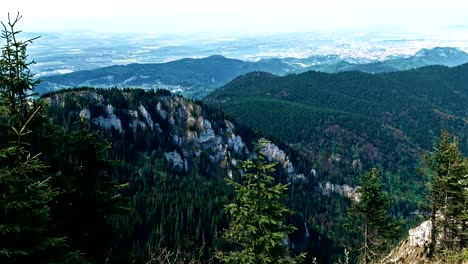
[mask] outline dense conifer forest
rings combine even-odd
[[[0,68],[0,263],[335,263],[342,261],[365,263],[376,261],[404,236],[405,230],[425,218],[431,219],[434,227],[430,253],[436,257],[442,252],[457,252],[460,262],[466,253],[468,183],[467,138],[465,65],[455,68],[429,67],[406,72],[375,75],[353,72],[331,75],[315,72],[279,77],[264,73],[253,73],[242,76],[212,95],[204,102],[190,100],[165,90],[79,88],[53,92],[37,97],[34,89],[39,83],[31,72],[27,48],[35,39],[18,40],[15,27],[20,17],[9,17],[2,32],[3,45]],[[355,196],[348,196],[323,187],[327,184],[360,186]]]

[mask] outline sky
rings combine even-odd
[[[446,0],[442,1],[424,0],[271,0],[132,0],[21,0],[8,1],[4,0],[0,7],[0,21],[6,21],[8,12],[15,14],[19,11],[23,16],[21,27],[24,31],[34,31],[38,32],[57,31],[137,32],[166,33],[198,33],[253,34],[270,33],[355,30],[369,29],[376,30],[387,28],[406,30],[422,30],[429,31],[450,26],[468,26],[466,15],[468,8],[468,1],[460,0]]]

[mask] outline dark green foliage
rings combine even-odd
[[[0,263],[50,263],[63,261],[60,254],[65,246],[63,238],[54,237],[49,235],[51,224],[50,210],[48,203],[57,196],[57,192],[51,189],[48,182],[49,178],[44,177],[43,172],[45,164],[39,160],[39,155],[32,156],[25,148],[25,143],[21,138],[31,132],[27,127],[29,120],[21,127],[12,129],[18,139],[11,144],[4,145],[0,152],[0,190],[1,194],[0,199]]]
[[[280,75],[303,72],[310,70],[325,72],[359,71],[371,73],[400,71],[412,69],[429,65],[436,65],[455,66],[468,62],[468,54],[457,48],[438,47],[431,49],[423,49],[413,56],[406,58],[394,58],[379,62],[360,64],[352,63],[341,59],[336,55],[329,55],[325,56],[315,55],[311,57],[302,59],[294,58],[275,58],[265,59],[255,62],[231,59],[216,55],[199,59],[184,59],[158,64],[134,64],[105,67],[92,70],[79,71],[68,74],[44,77],[44,81],[39,87],[41,94],[59,87],[66,88],[87,85],[104,88],[116,87],[120,88],[130,86],[141,88],[158,88],[169,87],[173,89],[182,89],[182,94],[187,97],[200,99],[239,75],[254,71],[264,71]],[[300,64],[313,66],[304,68]],[[111,76],[112,80],[106,78]]]
[[[242,177],[242,182],[238,183],[228,178],[226,180],[228,184],[234,187],[236,194],[234,202],[225,206],[225,210],[232,215],[233,219],[229,227],[224,236],[227,240],[235,244],[240,249],[233,251],[220,254],[221,260],[226,263],[295,263],[303,260],[305,256],[303,254],[293,259],[289,255],[288,247],[287,243],[288,239],[288,234],[295,230],[294,227],[285,223],[285,217],[292,212],[284,206],[280,201],[289,185],[280,184],[274,185],[274,178],[269,175],[275,171],[275,163],[268,163],[262,150],[266,147],[267,141],[261,140],[256,147],[257,157],[253,160],[242,161],[240,167],[245,174]]]
[[[393,204],[393,213],[406,215],[417,207],[408,201],[412,198],[420,199],[425,189],[414,187],[423,179],[401,180],[411,173],[421,146],[425,148],[432,140],[432,130],[444,126],[454,129],[464,129],[466,110],[459,105],[466,99],[464,66],[452,69],[433,67],[397,74],[377,75],[350,73],[333,75],[310,73],[279,78],[271,74],[255,73],[241,77],[231,84],[211,107],[197,104],[164,90],[102,90],[87,88],[49,93],[40,100],[46,105],[48,117],[38,116],[28,125],[32,132],[27,135],[27,145],[8,143],[17,136],[5,133],[12,126],[19,128],[36,107],[29,107],[30,95],[35,84],[28,70],[25,51],[21,51],[23,82],[11,82],[10,59],[2,60],[1,88],[3,93],[0,109],[0,166],[0,188],[9,194],[1,201],[10,217],[27,229],[8,229],[19,234],[18,241],[30,236],[25,231],[32,225],[35,235],[27,249],[15,251],[39,257],[32,262],[86,263],[145,263],[155,260],[154,252],[190,252],[188,259],[209,260],[218,249],[235,250],[223,256],[227,262],[296,262],[289,255],[286,237],[296,253],[307,250],[322,263],[332,263],[342,251],[336,240],[342,238],[355,245],[358,241],[347,235],[342,224],[347,221],[344,208],[349,207],[350,200],[336,194],[324,196],[318,184],[330,180],[334,183],[358,183],[353,177],[373,165],[390,169],[384,174],[386,187],[394,194],[403,194],[403,198]],[[234,132],[250,147],[259,134],[274,135],[275,143],[283,149],[295,166],[295,173],[304,175],[295,179],[277,164],[267,164],[261,152],[255,160],[243,162],[244,180],[240,184],[230,181],[237,191],[237,199],[225,209],[235,216],[227,236],[234,244],[226,244],[217,236],[230,225],[222,205],[232,202],[234,196],[224,182],[224,177],[231,173],[232,160],[247,160],[251,155],[248,150],[237,152],[225,142],[235,135],[226,133],[233,126],[220,108],[225,106],[236,119]],[[370,196],[354,207],[356,225],[365,223],[369,238],[368,249],[380,251],[384,240],[388,241],[395,233],[387,215],[389,203],[381,192],[383,187],[375,170],[363,177],[363,188]],[[231,76],[228,66],[240,71],[251,69],[240,62],[211,56],[208,60],[185,60],[171,63],[168,71],[153,78],[169,76],[165,81],[176,83],[181,80],[170,76],[179,74],[184,78],[182,85],[227,81]],[[118,72],[117,80],[124,81],[136,71],[136,65],[103,69]],[[30,218],[22,219],[10,211],[19,200],[34,210],[23,213]],[[194,72],[200,68],[208,73],[215,69],[217,78],[214,82],[211,75],[199,75]],[[176,166],[165,155],[180,156],[180,166]],[[446,209],[452,213],[463,211],[460,203]],[[78,78],[98,77],[88,72],[74,75]],[[18,179],[18,186],[1,183],[10,179]],[[13,246],[0,239],[0,244],[6,249]],[[293,223],[299,228],[287,237],[294,228],[286,223]],[[466,223],[466,215],[453,220]],[[380,232],[381,240],[375,230],[384,226],[388,227]],[[9,113],[19,113],[15,119],[7,118]],[[295,211],[286,219],[290,212],[279,200]],[[212,61],[224,66],[213,68]],[[449,90],[435,90],[441,85]],[[237,218],[245,212],[248,218]],[[233,179],[243,178],[234,173]],[[204,126],[213,128],[208,133]]]
[[[7,26],[3,22],[2,38],[7,42],[2,48],[0,60],[0,128],[0,193],[0,256],[0,263],[78,263],[81,257],[75,252],[71,252],[66,248],[65,239],[53,233],[53,223],[50,210],[49,203],[57,197],[57,191],[50,187],[50,178],[45,175],[46,164],[40,159],[40,154],[32,153],[31,134],[36,133],[33,123],[40,115],[41,107],[36,107],[28,101],[37,82],[32,80],[33,76],[28,69],[31,63],[27,62],[26,48],[33,40],[19,41],[17,34],[21,32],[13,28],[21,18],[18,14],[14,20],[8,19]]]
[[[115,225],[111,220],[115,218],[120,199],[116,192],[118,187],[111,174],[112,167],[106,156],[110,143],[104,140],[100,132],[89,132],[87,125],[81,124],[77,130],[71,125],[65,130],[50,123],[49,119],[41,113],[42,104],[33,100],[34,88],[40,82],[34,81],[29,69],[31,62],[27,62],[26,48],[33,40],[19,41],[14,25],[22,18],[18,14],[14,21],[8,20],[8,27],[2,23],[4,28],[2,36],[6,41],[0,62],[0,127],[0,187],[2,195],[0,199],[0,263],[7,263],[103,263],[107,261],[107,256],[117,240]]]
[[[186,108],[193,107],[195,116],[210,120],[215,134],[227,130],[223,112],[204,106],[200,107],[182,98],[164,95],[156,91],[128,90],[82,90],[70,91],[43,98],[49,105],[48,114],[66,127],[73,127],[71,124],[79,120],[79,113],[84,109],[96,109],[91,112],[91,128],[95,129],[96,113],[103,113],[99,109],[105,106],[121,104],[121,108],[114,107],[116,117],[121,120],[122,132],[110,128],[103,131],[112,138],[112,148],[109,153],[111,158],[120,161],[113,174],[122,182],[129,182],[129,187],[124,194],[132,196],[129,206],[135,210],[129,217],[119,218],[123,239],[114,252],[127,252],[144,259],[160,245],[174,250],[178,248],[186,252],[202,249],[203,258],[208,258],[220,245],[219,232],[229,225],[226,216],[222,211],[223,204],[227,203],[232,195],[227,189],[223,180],[226,170],[221,170],[209,160],[209,153],[202,152],[199,157],[186,155],[183,152],[195,150],[201,146],[185,146],[180,149],[172,140],[172,134],[176,132],[197,132],[197,127],[187,128],[176,117],[174,125],[170,125],[167,120],[161,117],[154,106],[165,101],[173,106],[172,111],[178,111],[176,101],[180,100]],[[298,212],[294,217],[293,223],[300,229],[292,235],[294,244],[299,251],[309,250],[308,256],[316,256],[320,262],[330,262],[334,254],[340,255],[340,248],[324,236],[324,232],[332,225],[336,225],[333,216],[342,213],[348,203],[347,199],[339,196],[325,197],[316,189],[317,179],[310,177],[307,181],[294,183],[288,191],[286,201],[289,207]],[[140,105],[147,109],[154,123],[158,123],[161,130],[148,128],[144,129],[129,127],[135,120],[142,120],[140,116],[136,118],[128,115],[134,109],[138,109]],[[188,171],[176,172],[168,165],[163,154],[175,150],[188,159]],[[311,166],[296,153],[285,145],[279,144],[297,164],[296,169],[298,173],[310,171]],[[241,135],[248,146],[258,137],[249,129],[236,124],[235,133]],[[274,175],[276,179],[283,182],[287,180],[283,170],[279,164]],[[230,150],[231,157],[239,160],[248,158]],[[305,222],[309,229],[310,237],[304,237]]]
[[[208,96],[204,101],[216,108],[221,108],[239,123],[262,132],[264,136],[276,138],[292,147],[303,157],[308,160],[318,176],[318,181],[331,181],[331,183],[357,185],[357,175],[375,166],[382,170],[383,182],[390,195],[397,198],[392,204],[394,214],[414,218],[411,214],[427,201],[425,178],[415,172],[415,168],[419,166],[421,153],[430,149],[440,130],[444,128],[454,132],[467,130],[466,115],[466,101],[468,101],[468,64],[452,68],[437,66],[427,67],[409,71],[381,74],[368,74],[357,72],[346,72],[334,74],[311,72],[281,77],[259,72],[243,75]],[[460,138],[460,148],[464,154],[468,152],[468,133],[461,133]],[[332,230],[338,233],[342,231]]]
[[[357,250],[359,253],[359,263],[370,263],[379,258],[384,251],[389,249],[390,243],[398,234],[398,223],[389,215],[390,199],[387,194],[383,192],[383,185],[380,174],[377,169],[373,168],[367,173],[360,176],[359,200],[353,203],[349,210],[350,219],[352,220],[351,225],[358,233],[362,242]]]
[[[94,122],[98,116],[111,117],[106,109],[108,105],[115,106],[114,113],[122,127],[121,132],[113,127],[102,130],[113,140],[108,153],[110,158],[117,161],[111,175],[120,182],[128,182],[128,187],[122,193],[129,198],[126,204],[131,210],[130,214],[118,216],[114,220],[120,227],[121,240],[113,249],[113,254],[109,261],[115,263],[135,260],[137,263],[147,261],[154,252],[167,248],[175,252],[179,249],[184,252],[197,252],[193,254],[203,259],[209,259],[219,242],[218,234],[227,224],[226,216],[222,211],[222,206],[228,202],[230,194],[223,180],[224,171],[220,170],[209,161],[209,154],[201,152],[199,157],[187,155],[189,167],[188,171],[175,171],[165,159],[164,154],[178,148],[173,142],[171,134],[186,128],[171,125],[157,113],[155,106],[163,102],[174,104],[178,99],[187,107],[193,103],[171,95],[167,91],[119,90],[115,89],[105,90],[78,89],[72,91],[57,93],[44,97],[43,101],[49,104],[48,113],[56,122],[73,131],[76,123],[80,121],[80,112],[85,109],[89,109],[91,117],[89,126],[93,130],[101,128]],[[58,148],[65,149],[61,161],[67,163],[56,167],[67,167],[69,154],[72,149],[81,149],[80,145],[72,144],[68,136],[64,135],[64,143]],[[135,110],[139,111],[140,106],[145,108],[155,125],[152,130],[140,113],[136,116],[130,113]],[[212,126],[217,131],[225,129],[224,119],[213,121]],[[195,116],[204,114],[198,106],[192,105]],[[131,126],[138,120],[147,126]],[[175,123],[179,124],[178,118]]]
[[[28,62],[28,56],[26,52],[27,46],[37,38],[21,41],[18,35],[22,31],[18,31],[14,28],[21,18],[21,17],[18,13],[16,17],[13,21],[8,14],[8,24],[1,23],[3,27],[1,37],[7,43],[1,48],[2,54],[0,60],[0,93],[5,104],[15,115],[20,120],[16,120],[24,124],[32,112],[27,101],[33,94],[33,90],[39,81],[33,79],[34,75],[30,71],[29,66],[35,62]]]
[[[98,118],[97,114],[110,117],[109,113],[101,111],[109,105],[113,106],[116,117],[121,121],[122,131],[110,128],[103,130],[112,140],[112,148],[109,153],[110,158],[119,161],[114,176],[121,182],[129,182],[129,187],[124,193],[132,197],[128,207],[135,209],[129,217],[119,217],[123,238],[114,252],[126,252],[144,260],[159,244],[172,250],[179,248],[186,252],[202,250],[203,258],[207,258],[218,248],[222,247],[219,232],[228,226],[228,219],[222,211],[223,205],[232,199],[232,193],[227,190],[223,178],[226,174],[226,169],[221,169],[210,161],[210,152],[202,151],[200,156],[185,154],[203,147],[199,145],[179,146],[173,141],[173,133],[199,132],[197,126],[189,127],[176,116],[182,106],[187,109],[193,108],[192,115],[209,120],[215,133],[222,133],[227,130],[225,116],[222,111],[204,105],[200,106],[183,98],[156,91],[104,89],[80,89],[58,93],[42,99],[51,106],[47,108],[49,116],[65,127],[73,127],[73,123],[78,121],[80,112],[89,108],[91,116],[91,129],[100,129],[95,122]],[[324,196],[317,186],[321,178],[312,176],[310,171],[314,167],[290,147],[275,140],[274,143],[284,150],[294,164],[296,172],[305,174],[306,180],[294,181],[288,190],[284,202],[295,212],[288,221],[299,228],[291,236],[291,244],[295,247],[294,252],[307,251],[310,258],[315,257],[321,263],[329,263],[343,252],[340,245],[327,237],[331,234],[335,240],[344,234],[341,222],[345,221],[345,211],[351,201],[339,195]],[[164,153],[175,151],[188,160],[188,171],[174,171],[164,158]],[[130,115],[134,110],[138,111],[140,105],[147,109],[154,123],[159,125],[159,129],[131,127],[135,120],[149,124],[140,116]],[[249,147],[258,138],[251,129],[234,122],[235,126],[235,134],[240,135]],[[173,108],[160,107],[165,111],[174,113],[174,125],[169,125],[168,120],[161,117],[155,106],[165,103]],[[290,180],[281,165],[277,164],[274,175],[275,181],[285,183]],[[248,156],[228,149],[230,157],[239,160],[246,160]],[[307,237],[305,227],[309,228]]]
[[[105,67],[93,70],[79,71],[67,74],[45,77],[43,82],[39,87],[39,93],[45,93],[58,86],[65,88],[74,87],[91,84],[96,87],[102,87],[107,88],[116,87],[163,88],[166,86],[180,86],[184,89],[182,93],[186,96],[193,98],[202,98],[211,91],[233,79],[237,76],[252,71],[259,70],[270,71],[277,74],[282,74],[295,68],[287,63],[280,63],[248,62],[235,59],[231,59],[216,55],[205,58],[199,59],[183,59],[165,63],[151,64],[134,64]],[[113,81],[109,82],[107,76],[112,76]]]
[[[54,220],[59,223],[57,231],[66,236],[71,248],[84,254],[84,257],[93,263],[103,263],[118,238],[118,232],[116,224],[112,219],[122,212],[122,197],[117,192],[126,185],[119,185],[112,176],[114,164],[106,157],[112,144],[98,131],[89,131],[87,121],[82,119],[72,131],[64,135],[58,147],[61,151],[56,158],[51,161],[51,165],[58,170],[57,174],[51,182],[60,192],[52,206]]]
[[[428,158],[429,170],[432,179],[431,186],[431,220],[433,224],[431,243],[431,254],[440,249],[451,250],[459,250],[467,247],[468,241],[468,159],[463,156],[459,148],[457,137],[452,137],[447,131],[443,131],[440,137],[440,141],[435,150],[434,154]]]

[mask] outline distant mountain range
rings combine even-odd
[[[206,94],[215,88],[221,86],[234,78],[240,75],[253,71],[266,71],[281,75],[294,69],[295,68],[278,60],[270,60],[266,61],[250,62],[234,59],[230,59],[217,55],[199,59],[192,59],[188,58],[165,63],[149,64],[133,64],[105,67],[92,70],[79,71],[66,74],[47,77],[42,78],[43,82],[39,85],[38,90],[41,93],[53,90],[57,90],[70,87],[88,86],[97,87],[128,87],[151,88],[164,88],[173,91],[179,91],[190,97],[199,97]]]
[[[360,71],[370,73],[377,73],[399,71],[412,69],[430,65],[457,66],[468,62],[468,53],[465,52],[457,48],[441,47],[429,49],[422,49],[412,56],[404,58],[402,57],[390,59],[378,62],[367,63],[365,64],[351,63],[344,61],[339,61],[335,63],[326,64],[308,67],[308,69],[332,73],[334,72],[351,71]]]
[[[37,90],[40,93],[73,87],[87,86],[98,87],[126,87],[149,88],[164,88],[175,92],[179,92],[188,97],[201,98],[240,75],[254,71],[262,71],[280,75],[303,72],[311,70],[326,72],[359,71],[371,73],[389,72],[410,69],[430,65],[436,65],[455,66],[468,62],[468,54],[458,48],[444,48],[422,49],[413,56],[392,58],[384,61],[361,64],[347,61],[336,55],[314,56],[305,59],[289,58],[281,58],[265,59],[254,62],[227,58],[217,55],[199,59],[183,59],[165,63],[149,64],[133,64],[105,67],[92,70],[79,71],[60,75],[44,77]]]

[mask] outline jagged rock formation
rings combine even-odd
[[[131,95],[123,93],[127,98],[126,108],[116,104],[111,98],[98,92],[87,90],[56,94],[43,99],[53,108],[65,108],[65,100],[77,100],[77,108],[70,112],[70,116],[76,116],[82,119],[87,119],[93,125],[107,131],[114,130],[121,134],[131,131],[135,134],[137,130],[148,130],[152,133],[157,132],[164,135],[171,140],[168,151],[163,152],[163,157],[175,173],[187,173],[194,167],[199,167],[199,163],[207,161],[205,173],[214,175],[227,172],[227,176],[232,175],[232,170],[237,164],[237,159],[251,157],[254,152],[248,149],[247,145],[240,135],[236,134],[236,126],[228,120],[210,120],[205,117],[201,106],[182,97],[169,95],[159,96],[157,102],[152,106],[132,102]],[[288,175],[290,180],[298,181],[305,180],[305,175],[296,173],[294,166],[285,152],[271,142],[264,150],[269,161],[278,162]]]
[[[328,181],[328,182],[323,183],[319,183],[319,188],[322,192],[323,195],[330,195],[330,193],[336,193],[348,198],[354,201],[359,201],[359,187],[353,187],[349,185],[345,184],[341,185],[337,184],[334,184]]]
[[[409,230],[408,237],[404,240],[384,258],[381,262],[383,264],[408,264],[431,263],[427,257],[427,248],[430,242],[431,232],[432,228],[432,224],[430,220],[427,220],[420,224],[419,226]]]
[[[235,169],[240,161],[255,156],[252,146],[256,137],[253,132],[224,118],[223,114],[215,110],[179,96],[171,95],[168,91],[114,90],[100,90],[80,89],[48,95],[43,99],[48,105],[49,115],[67,130],[81,119],[86,119],[92,129],[101,129],[112,141],[112,150],[109,157],[119,162],[119,174],[125,182],[130,181],[137,195],[134,202],[140,211],[141,223],[137,221],[133,224],[135,239],[146,245],[156,243],[159,232],[163,229],[165,237],[171,237],[173,244],[183,240],[169,228],[177,227],[181,234],[187,234],[195,241],[201,243],[206,236],[211,239],[226,225],[221,212],[222,204],[228,196],[222,191],[222,178],[237,176]],[[317,184],[324,180],[317,164],[309,164],[285,147],[271,142],[264,150],[268,160],[278,162],[277,175],[281,181],[289,181],[293,183],[294,191],[291,195],[296,203],[291,203],[298,214],[292,220],[299,230],[290,238],[291,244],[299,251],[309,250],[310,241],[320,241],[312,250],[319,259],[327,262],[332,257],[330,252],[336,252],[330,230],[330,224],[341,226],[340,222],[334,223],[333,210],[344,211],[334,205],[345,205],[347,202],[335,202],[347,199],[339,196],[323,196]],[[201,193],[192,190],[191,196],[199,195],[197,200],[184,201],[191,207],[181,207],[178,199],[186,196],[185,189],[194,188]],[[341,196],[353,197],[347,194],[353,192],[351,187],[342,189]],[[151,239],[145,236],[146,232],[153,232]],[[335,186],[333,190],[339,190],[337,186],[330,182],[329,186]],[[185,226],[176,222],[177,218],[184,222]],[[166,193],[166,187],[174,187]],[[209,201],[203,200],[213,197]],[[320,217],[315,216],[320,212]]]

